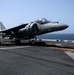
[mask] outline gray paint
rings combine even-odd
[[[68,25],[57,22],[53,22],[49,21],[44,18],[37,20],[30,23],[24,24],[21,25],[10,29],[0,31],[3,33],[5,33],[5,35],[6,35],[13,39],[13,38],[20,39],[30,39],[35,37],[35,36],[47,33],[52,32],[63,30],[67,28],[68,26]],[[3,27],[2,26],[2,28],[3,28]]]

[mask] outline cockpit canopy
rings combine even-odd
[[[53,21],[48,21],[48,20],[44,18],[41,18],[35,21],[40,24],[52,23],[60,23],[58,21],[52,22]]]
[[[48,20],[44,18],[39,18],[41,19],[36,20],[37,23],[42,24],[48,23],[52,21],[48,21]]]

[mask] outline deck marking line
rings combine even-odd
[[[74,52],[72,51],[64,51],[64,52],[74,60]]]
[[[10,47],[0,48],[0,50],[3,49],[1,50],[9,49],[13,49],[20,48],[29,47],[31,46],[16,46],[14,47]]]

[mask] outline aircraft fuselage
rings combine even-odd
[[[53,22],[41,23],[41,24],[36,21],[29,23],[27,26],[19,30],[17,36],[19,36],[20,39],[21,37],[24,38],[30,38],[28,37],[32,38],[33,36],[40,35],[46,33],[58,31],[66,29],[68,26],[68,25],[61,23],[57,22]]]

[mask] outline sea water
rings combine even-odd
[[[37,37],[37,38],[42,39],[53,39],[66,40],[74,40],[74,34],[46,34],[38,36]]]

